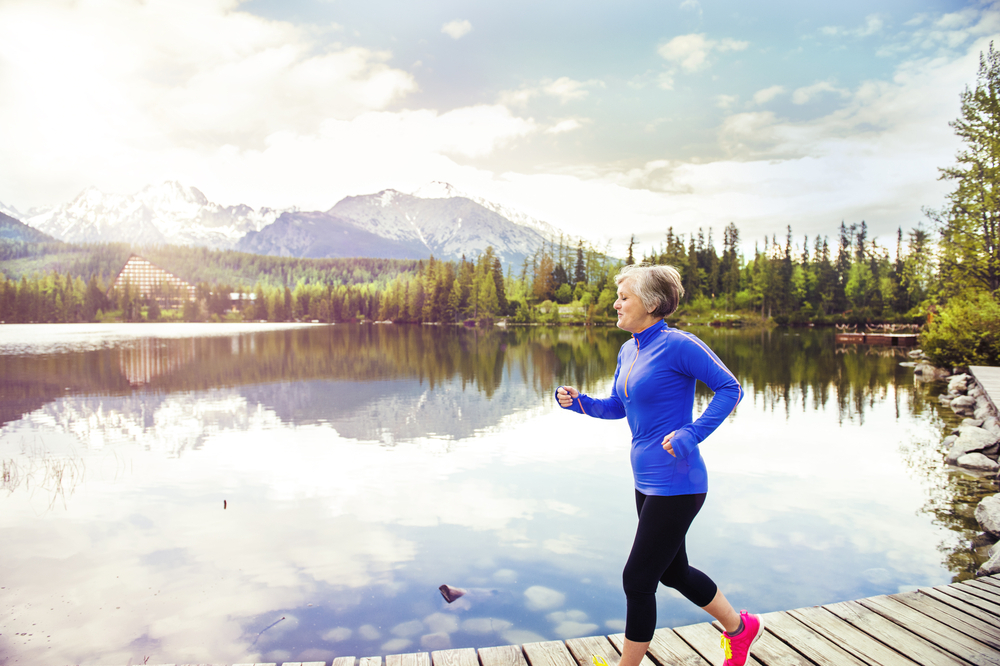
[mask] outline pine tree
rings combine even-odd
[[[949,206],[936,216],[941,230],[941,268],[953,293],[970,288],[996,292],[1000,287],[1000,52],[995,51],[991,42],[987,53],[981,53],[975,89],[966,88],[961,97],[961,116],[950,124],[964,143],[963,149],[957,154],[957,166],[941,169],[941,178],[956,181],[956,187],[949,197]]]

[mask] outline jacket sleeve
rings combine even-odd
[[[608,419],[621,419],[626,415],[624,406],[614,390],[621,367],[620,356],[619,363],[614,375],[611,394],[608,398],[594,398],[582,393],[573,402],[570,407],[562,408],[597,418]]]
[[[679,361],[681,368],[696,379],[701,381],[713,391],[714,395],[705,411],[694,421],[678,430],[671,441],[675,452],[680,459],[688,456],[700,442],[704,441],[733,412],[743,396],[743,391],[739,382],[733,374],[711,350],[701,341],[693,337],[688,337],[689,345]]]

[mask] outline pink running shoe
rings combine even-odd
[[[750,650],[754,643],[763,635],[764,623],[760,617],[749,613],[744,610],[739,613],[745,629],[733,637],[726,632],[722,632],[721,645],[725,653],[725,660],[723,666],[745,666]]]

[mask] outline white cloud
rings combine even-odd
[[[808,86],[802,87],[795,90],[792,95],[792,103],[799,105],[806,104],[814,99],[819,95],[823,93],[835,93],[844,96],[848,95],[849,91],[835,86],[831,83],[827,81],[821,81]]]
[[[573,80],[566,77],[562,77],[544,85],[543,90],[545,94],[555,97],[564,103],[585,98],[590,93],[585,87],[590,84]]]
[[[531,586],[524,593],[527,608],[534,611],[545,610],[550,610],[562,606],[565,601],[565,594],[543,586]]]
[[[767,88],[762,89],[753,94],[753,101],[759,105],[764,104],[772,100],[785,92],[784,86],[778,85],[774,85]]]
[[[683,0],[679,7],[682,10],[690,11],[695,13],[699,16],[701,16],[703,12],[699,0]]]
[[[658,48],[657,52],[668,61],[679,66],[687,72],[693,72],[705,68],[709,64],[708,60],[709,54],[713,51],[723,52],[744,50],[749,46],[749,42],[730,39],[715,40],[709,39],[703,33],[677,36]]]
[[[952,163],[959,144],[947,123],[958,115],[960,92],[976,73],[979,52],[989,44],[985,39],[971,46],[961,58],[915,60],[903,65],[890,81],[870,81],[847,93],[841,109],[808,121],[792,121],[767,110],[729,115],[719,127],[719,143],[730,157],[713,161],[653,160],[631,169],[593,167],[560,174],[504,174],[503,181],[492,183],[494,197],[516,202],[533,216],[597,238],[614,233],[614,249],[621,254],[633,230],[643,243],[660,244],[666,225],[685,233],[711,226],[720,229],[732,220],[749,240],[784,229],[789,223],[796,234],[828,233],[841,219],[868,222],[873,235],[893,235],[897,227],[910,228],[923,218],[922,206],[939,206],[950,185],[937,180],[938,168]],[[622,232],[608,232],[608,219],[615,219]]]
[[[553,97],[563,104],[584,99],[590,94],[589,88],[598,87],[604,87],[604,83],[599,80],[578,81],[565,76],[554,79],[546,79],[533,86],[528,86],[512,91],[503,91],[499,97],[499,103],[508,106],[522,107],[534,98],[541,96]]]
[[[719,108],[728,110],[734,106],[738,100],[738,96],[734,95],[727,95],[721,94],[716,96],[716,106]]]
[[[948,13],[943,15],[934,22],[934,26],[939,29],[948,30],[964,29],[974,23],[978,17],[979,13],[975,8],[966,8],[957,12]]]
[[[467,20],[454,20],[442,25],[441,32],[457,40],[472,31],[472,24]]]
[[[0,180],[30,199],[55,189],[69,199],[86,184],[131,190],[176,172],[173,160],[183,154],[203,156],[203,152],[227,143],[241,150],[263,148],[268,136],[284,131],[309,134],[330,118],[345,120],[381,109],[417,89],[412,75],[387,65],[388,54],[362,48],[325,48],[312,31],[238,12],[230,0],[171,2],[153,0],[143,3],[99,3],[9,2],[0,4],[0,78],[0,125],[21,128],[0,138],[0,150],[6,158],[0,169]]]
[[[333,642],[341,642],[350,639],[353,633],[350,628],[342,627],[336,627],[325,632],[320,636],[324,641]]]
[[[831,36],[844,36],[867,37],[881,32],[884,26],[884,20],[879,14],[871,14],[866,17],[862,25],[852,29],[848,29],[837,26],[824,26],[820,30],[823,34]]]
[[[561,134],[579,129],[584,125],[580,120],[570,118],[572,119],[566,119],[558,122],[554,125],[545,130],[546,133],[551,134]]]

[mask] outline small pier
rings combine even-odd
[[[850,333],[836,333],[835,338],[836,343],[859,344],[865,344],[879,346],[904,347],[915,347],[918,343],[918,334],[874,333],[860,333],[852,332]]]
[[[1000,385],[1000,367],[990,366],[969,366],[969,372],[982,388],[986,396],[990,401],[994,409],[1000,414]]]
[[[1000,575],[909,592],[764,614],[765,634],[755,645],[747,665],[756,666],[1000,666]],[[459,649],[385,656],[384,666],[592,666],[592,655],[603,655],[611,665],[618,662],[624,635],[614,635],[496,647]],[[710,622],[656,631],[642,666],[721,666],[724,660],[720,644],[721,628]],[[333,660],[331,666],[383,666],[383,657],[341,657]],[[285,662],[283,666],[327,666],[328,662]],[[235,665],[233,666],[278,666],[274,664]]]

